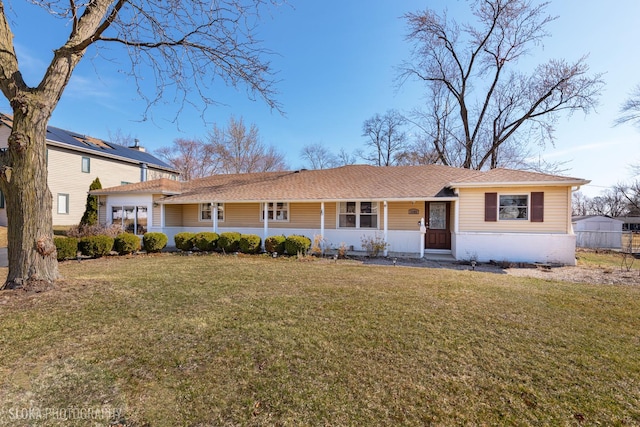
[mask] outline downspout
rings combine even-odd
[[[568,234],[572,235],[575,234],[573,229],[572,218],[572,196],[573,192],[576,192],[580,190],[581,186],[577,186],[575,187],[571,187],[571,191],[568,192],[567,201],[568,205],[567,222],[567,230]]]
[[[459,189],[455,188],[453,191],[457,198],[454,203],[455,203],[454,208],[454,212],[453,233],[455,238],[452,239],[452,254],[455,259],[459,259],[457,255],[457,238],[459,231],[460,204]]]

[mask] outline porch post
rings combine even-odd
[[[420,258],[424,258],[425,250],[425,242],[426,226],[425,219],[423,216],[420,221]]]
[[[388,204],[386,200],[383,202],[384,230],[384,242],[388,244]],[[388,256],[388,248],[386,245],[383,252],[383,256]]]
[[[264,226],[262,244],[262,250],[264,251],[266,250],[265,245],[265,241],[268,237],[268,202],[264,202],[264,206],[263,210],[264,216]]]
[[[322,240],[321,241],[321,247],[323,255],[324,253],[324,244],[325,216],[324,211],[325,213],[325,203],[321,201],[321,209],[320,213],[321,217],[320,219],[321,221],[320,225],[321,229],[320,232]]]
[[[218,233],[218,204],[215,202],[211,202],[212,212],[212,218],[213,232]]]
[[[160,204],[160,224],[163,234],[165,230],[163,229],[166,227],[165,220],[165,204]]]

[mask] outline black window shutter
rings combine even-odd
[[[531,192],[531,222],[544,222],[544,192]]]
[[[485,221],[497,221],[497,193],[485,193]]]

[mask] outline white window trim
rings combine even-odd
[[[344,230],[380,230],[380,225],[381,221],[380,214],[380,202],[377,202],[370,200],[357,201],[353,200],[347,200],[345,201],[336,203],[336,228]],[[355,227],[340,227],[340,203],[348,203],[350,202],[355,202],[356,206],[355,210],[356,222]],[[375,216],[377,217],[376,223],[377,223],[376,227],[360,227],[361,205],[362,202],[375,204],[376,208],[376,212]]]
[[[210,223],[212,222],[212,218],[207,219],[203,219],[202,217],[202,213],[204,212],[203,206],[205,205],[209,205],[210,211],[212,217],[214,211],[213,206],[209,203],[199,203],[198,206],[199,206],[198,211],[198,220],[199,222]],[[224,203],[217,203],[218,207],[218,222],[224,222],[225,215],[224,212]],[[219,218],[221,214],[222,218]]]
[[[66,193],[58,193],[57,196],[57,214],[62,215],[68,215],[70,214],[69,210],[70,202],[70,195]],[[65,200],[64,207],[64,211],[61,211],[61,207],[60,200],[61,196],[64,196]]]
[[[91,167],[90,162],[91,164],[91,160],[90,157],[86,156],[82,156],[81,161],[81,172],[84,173],[90,173]],[[87,170],[85,170],[85,159],[86,161]]]
[[[272,205],[272,209],[268,208],[265,210],[268,212],[277,211],[277,205],[280,203],[286,205],[286,209],[280,209],[287,212],[287,219],[277,219],[274,214],[274,219],[268,219],[269,223],[275,222],[276,223],[286,223],[290,222],[291,215],[290,204],[289,202],[267,202],[261,204],[260,217],[260,222],[264,222],[265,209],[265,205]]]
[[[497,221],[505,221],[509,222],[514,221],[530,221],[531,209],[531,197],[529,193],[498,193],[497,208],[498,212],[497,213]],[[503,196],[510,197],[526,197],[527,201],[526,209],[527,213],[526,218],[501,218],[501,199]],[[519,206],[520,209],[523,206]]]

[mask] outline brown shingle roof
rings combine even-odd
[[[500,168],[496,168],[464,179],[458,179],[450,184],[458,187],[500,185],[504,184],[513,185],[545,184],[550,185],[584,185],[591,181],[578,178],[526,171]]]
[[[120,194],[124,193],[167,194],[179,194],[183,191],[181,187],[185,184],[178,181],[164,178],[154,180],[128,184],[91,191],[90,193],[94,195]]]
[[[486,172],[436,165],[384,167],[378,167],[367,165],[351,165],[332,169],[255,173],[248,174],[218,175],[198,179],[182,184],[182,192],[178,195],[164,198],[163,203],[194,203],[210,201],[225,202],[250,202],[270,200],[285,201],[360,200],[411,200],[447,196],[453,196],[452,187],[469,185],[476,186],[482,183],[500,183],[504,185],[530,184],[534,183],[548,185],[581,185],[589,181],[552,175],[501,169]]]
[[[587,184],[588,180],[506,169],[496,169],[484,172],[438,165],[384,167],[365,165],[351,165],[332,169],[271,172],[227,175],[215,175],[182,183],[166,179],[162,179],[95,191],[91,194],[143,193],[166,194],[162,202],[172,204],[209,202],[253,202],[269,200],[280,201],[394,200],[410,200],[449,196],[453,196],[452,188],[462,187],[528,185],[561,185],[566,186]]]

